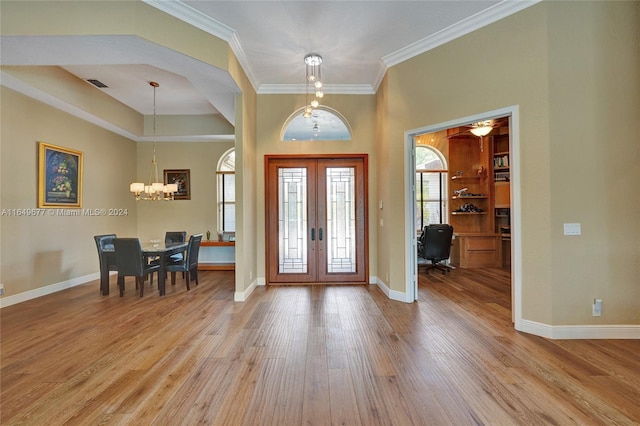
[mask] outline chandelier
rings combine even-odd
[[[312,53],[305,56],[304,61],[306,65],[306,103],[303,114],[303,118],[310,118],[314,109],[316,109],[319,105],[319,99],[323,98],[324,94],[323,89],[323,84],[321,80],[321,65],[323,61],[322,57],[320,55]],[[313,98],[310,102],[311,93],[313,93]]]
[[[152,158],[148,184],[140,182],[135,182],[130,184],[130,192],[134,193],[136,201],[158,201],[163,200],[170,201],[174,200],[174,194],[178,189],[177,184],[165,184],[159,180],[156,156],[156,90],[160,85],[156,82],[152,81],[148,83],[153,87],[153,156]]]

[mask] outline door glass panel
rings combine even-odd
[[[327,193],[326,198],[327,220],[326,227],[327,273],[352,273],[356,271],[356,250],[355,245],[356,239],[355,226],[356,222],[355,211],[355,169],[352,167],[326,168]]]
[[[308,226],[307,207],[307,168],[278,168],[278,199],[279,225],[278,229],[279,247],[279,273],[307,273],[307,243]]]

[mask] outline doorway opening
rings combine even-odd
[[[474,175],[470,182],[481,182],[486,179],[486,188],[477,183],[479,189],[469,190],[469,186],[458,188],[452,185],[447,195],[451,203],[448,210],[451,219],[456,217],[459,229],[464,230],[473,237],[475,232],[483,231],[501,247],[495,247],[500,256],[500,265],[508,257],[508,268],[511,274],[512,316],[516,329],[520,329],[521,319],[521,275],[519,147],[518,129],[519,119],[517,106],[505,108],[459,119],[415,129],[405,132],[405,185],[407,205],[405,223],[405,237],[407,254],[406,273],[408,278],[406,293],[408,302],[418,300],[417,259],[413,256],[417,251],[415,223],[417,219],[415,205],[417,197],[416,160],[416,140],[422,137],[440,132],[448,133],[447,140],[452,140],[451,136],[457,136],[459,145],[463,151],[468,149],[464,144],[477,143],[482,161],[472,162],[459,169],[467,168],[470,170],[453,170],[457,165],[451,163],[451,158],[447,157],[449,165],[449,184],[457,176]],[[474,123],[500,120],[508,123],[508,135],[489,139],[485,137],[476,137],[466,130],[469,137],[461,134]],[[461,260],[458,253],[457,263],[468,261],[466,266],[475,267],[475,253],[462,253],[471,257]],[[465,211],[463,206],[475,202],[477,211]],[[459,197],[466,191],[470,193],[474,200]],[[454,199],[453,189],[463,190],[457,194],[458,201]],[[479,254],[487,257],[487,252]],[[451,153],[447,147],[446,154]]]

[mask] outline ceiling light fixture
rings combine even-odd
[[[490,121],[483,121],[485,122],[481,122],[475,123],[473,124],[471,130],[470,128],[471,133],[478,137],[482,137],[485,136],[491,132],[493,128]]]
[[[138,182],[130,183],[130,192],[134,193],[136,201],[154,201],[165,200],[170,201],[174,200],[174,194],[178,189],[177,184],[165,184],[159,180],[156,156],[156,90],[160,85],[156,82],[152,81],[148,83],[153,87],[153,154],[149,176],[149,184]],[[152,180],[153,176],[156,179]]]
[[[324,94],[321,72],[321,65],[323,61],[322,57],[317,54],[307,54],[304,59],[306,66],[305,81],[306,79],[306,105],[303,112],[303,118],[310,118],[314,109],[318,108],[319,104],[319,99],[323,98]],[[314,98],[309,102],[310,94],[314,93]]]

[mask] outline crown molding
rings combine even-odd
[[[369,85],[334,85],[331,92],[327,87],[326,92],[336,94],[375,94],[388,68],[412,58],[497,21],[541,2],[543,0],[504,0],[499,3],[452,25],[430,36],[420,40],[381,58],[382,63],[375,80]],[[305,93],[306,89],[298,87],[303,85],[260,84],[258,79],[252,69],[234,29],[202,13],[179,0],[142,0],[143,2],[219,38],[227,41],[256,92],[260,94],[286,94]]]
[[[235,30],[232,28],[204,14],[179,0],[168,1],[164,0],[141,0],[145,3],[168,14],[229,43],[230,46],[253,87],[257,91],[259,83],[257,78],[251,67]]]
[[[527,8],[540,2],[543,0],[524,0],[520,1],[508,0],[503,1],[480,12],[456,23],[430,36],[415,42],[395,52],[385,56],[382,59],[387,68],[398,64],[465,35]]]
[[[325,94],[345,94],[368,95],[376,94],[373,86],[366,84],[327,84],[322,87]],[[261,84],[257,92],[259,94],[305,94],[307,89],[305,84]]]

